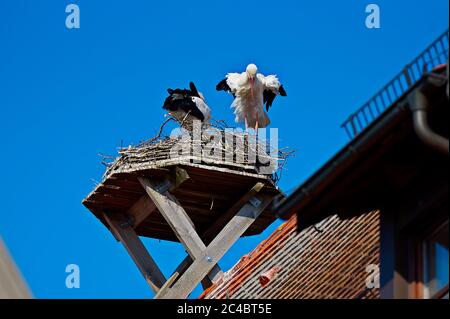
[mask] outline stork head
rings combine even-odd
[[[247,67],[246,72],[249,78],[250,79],[256,78],[255,77],[256,75],[258,70],[257,66],[254,64],[249,64]]]
[[[251,95],[254,100],[254,86],[255,78],[257,74],[258,69],[256,65],[254,64],[249,64],[247,67],[246,72],[250,83]]]

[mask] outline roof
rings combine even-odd
[[[438,184],[437,189],[448,189],[448,169],[447,158],[438,155],[417,137],[413,123],[414,108],[410,103],[410,97],[424,86],[429,78],[429,72],[435,72],[438,65],[448,61],[448,31],[446,31],[396,77],[343,124],[349,136],[354,139],[293,193],[274,208],[280,216],[289,220],[252,252],[244,257],[224,276],[223,280],[204,292],[200,298],[364,298],[379,297],[379,290],[366,290],[367,266],[379,264],[380,228],[380,211],[393,203],[409,203],[423,192],[424,186],[433,192],[432,184]],[[440,135],[448,137],[448,101],[444,85],[438,85],[429,100],[434,110],[430,117],[430,125]],[[437,72],[444,73],[444,67],[439,65]]]
[[[276,207],[282,218],[287,218],[295,213],[307,211],[307,216],[302,213],[302,221],[307,225],[324,217],[337,209],[342,209],[346,211],[372,208],[376,209],[385,204],[391,192],[385,190],[386,196],[378,196],[379,200],[361,197],[363,203],[356,203],[351,198],[360,198],[352,194],[350,200],[338,192],[349,194],[342,183],[344,179],[354,186],[356,192],[368,194],[367,188],[363,189],[357,182],[367,185],[367,178],[354,179],[359,174],[361,178],[369,165],[374,166],[382,152],[387,153],[393,149],[387,162],[402,161],[411,163],[414,158],[417,164],[423,162],[421,158],[417,159],[417,154],[424,152],[429,155],[428,151],[420,146],[412,125],[413,119],[410,98],[428,79],[430,74],[436,71],[441,73],[446,71],[444,63],[448,63],[448,29],[410,63],[391,81],[371,99],[348,118],[342,126],[352,140],[320,169]],[[438,130],[441,135],[448,137],[447,123],[442,120],[447,118],[448,112],[445,88],[435,95],[434,105],[444,105],[439,114],[435,116],[433,128]],[[408,152],[403,152],[405,157],[401,160],[399,154],[394,154],[398,144],[403,144]],[[402,167],[397,166],[385,167],[385,172],[402,172]],[[374,193],[385,188],[376,183],[372,183],[378,187],[370,191]],[[366,165],[360,172],[356,174],[356,167]],[[334,202],[332,206],[323,206],[330,202]],[[380,179],[381,175],[372,174],[376,178]],[[402,139],[402,134],[410,136]],[[343,200],[348,203],[342,205]],[[393,191],[399,190],[394,187]]]
[[[374,96],[355,112],[351,114],[348,118],[342,125],[350,138],[353,138],[363,132],[365,128],[369,126],[373,121],[406,92],[415,86],[422,78],[424,72],[430,72],[439,65],[447,63],[448,57],[448,45],[449,41],[448,30],[446,30],[430,45],[412,61],[405,66],[403,70],[379,91]]]
[[[379,290],[367,290],[366,283],[367,274],[366,269],[368,265],[379,265],[379,239],[380,215],[378,211],[374,211],[347,219],[340,218],[337,214],[329,217],[318,224],[297,232],[297,219],[295,215],[277,229],[253,251],[242,257],[238,263],[224,275],[221,281],[205,291],[199,298],[245,299],[264,298],[264,299],[293,298],[311,299],[316,298],[379,298]]]
[[[6,248],[3,243],[2,239],[0,237],[0,299],[20,299],[31,298],[31,294],[20,273],[13,261]]]
[[[281,217],[286,218],[296,213],[301,213],[303,227],[320,220],[337,211],[352,213],[359,211],[379,209],[393,202],[401,202],[401,197],[412,199],[411,194],[417,190],[406,188],[421,185],[432,185],[441,180],[448,170],[447,159],[418,138],[413,117],[412,96],[428,85],[433,74],[425,74],[420,80],[397,100],[378,118],[374,121],[288,197],[275,207]],[[430,126],[440,135],[448,138],[449,132],[447,121],[449,113],[446,85],[442,83],[434,88],[429,100],[431,107],[429,121]],[[436,72],[445,74],[445,67],[439,67]]]

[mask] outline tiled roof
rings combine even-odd
[[[278,228],[270,237],[262,242],[257,248],[247,255],[243,256],[239,262],[230,270],[226,273],[221,281],[204,292],[199,298],[247,299],[260,298],[272,299],[286,298],[379,298],[379,289],[367,289],[366,280],[370,274],[366,270],[369,265],[379,265],[379,238],[380,216],[379,212],[370,212],[353,218],[345,219],[335,215],[326,219],[319,224],[297,233],[297,219],[295,215],[289,220]]]

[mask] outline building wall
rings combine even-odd
[[[345,219],[335,215],[326,219],[319,224],[297,233],[297,220],[295,216],[277,229],[268,239],[264,241],[253,251],[244,257],[229,271],[225,275],[222,281],[204,292],[201,298],[213,298],[248,299],[257,298],[276,299],[280,298],[284,299],[293,298],[297,299],[354,298],[380,298],[379,288],[367,288],[378,285],[379,277],[380,253],[380,212],[372,212],[355,217]],[[270,279],[266,285],[262,285],[261,279]]]
[[[0,299],[20,299],[31,298],[30,292],[14,263],[5,246],[1,238],[0,239]]]

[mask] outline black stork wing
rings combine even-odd
[[[266,111],[270,111],[269,110],[273,103],[277,95],[270,90],[265,90],[263,93],[263,102],[266,106]],[[287,96],[287,94],[283,86],[281,85],[279,89],[279,94],[282,96]]]
[[[218,91],[223,91],[231,93],[234,96],[232,97],[236,97],[234,93],[232,93],[232,91],[227,82],[227,79],[225,79],[223,80],[217,84],[216,89]]]
[[[189,87],[190,85],[190,89],[192,96],[193,96],[201,98],[201,97],[194,83],[192,82],[190,82]]]
[[[199,97],[198,92],[191,81],[191,90],[181,89],[168,89],[169,96],[166,99],[163,106],[163,109],[174,112],[177,111],[183,111],[186,113],[188,113],[201,121],[204,121],[204,115],[199,109],[193,97]],[[195,92],[193,92],[192,88],[195,88]]]
[[[227,79],[223,79],[222,81],[217,84],[216,89],[218,91],[222,91],[231,92],[231,88],[229,86],[227,82]]]

